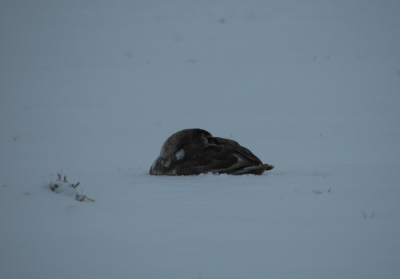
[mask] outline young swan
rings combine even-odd
[[[263,164],[260,159],[249,150],[232,140],[212,136],[209,132],[201,129],[185,129],[170,136],[163,144],[159,156],[152,165],[149,172],[152,175],[194,175],[211,172],[214,173],[223,173],[236,175],[245,174],[252,174],[261,175],[264,171],[273,169],[274,165]]]

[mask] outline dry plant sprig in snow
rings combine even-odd
[[[96,201],[90,198],[89,198],[81,193],[79,193],[76,189],[80,184],[80,182],[76,183],[77,184],[69,183],[68,182],[65,174],[63,178],[61,173],[57,173],[58,178],[55,182],[51,181],[49,186],[51,190],[57,193],[64,193],[68,195],[75,196],[75,200],[81,201],[88,200],[93,202]]]

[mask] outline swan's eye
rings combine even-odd
[[[202,134],[202,136],[201,134],[202,140],[204,144],[208,144],[209,143],[209,139],[206,134]]]

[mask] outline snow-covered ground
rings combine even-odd
[[[0,8],[0,278],[364,278],[399,278],[400,272],[400,0],[354,0],[291,0],[119,1],[18,1],[2,0]],[[234,139],[251,150],[266,163],[274,164],[277,168],[260,176],[201,175],[192,177],[154,177],[147,174],[166,137],[178,130],[196,127],[206,129],[214,135]],[[81,183],[78,189],[96,202],[77,202],[70,196],[49,191],[49,184],[62,169],[71,183]]]

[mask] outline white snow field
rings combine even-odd
[[[319,278],[400,278],[400,0],[290,0],[118,1],[59,0],[27,1],[2,0],[0,7],[0,278]],[[204,175],[184,177],[151,177],[148,172],[165,139],[173,133],[184,128],[204,128],[216,136],[234,139],[254,152],[263,161],[277,167],[261,176]],[[77,190],[96,201],[77,202],[73,196],[52,192],[48,186],[62,169],[70,183],[81,182]]]

